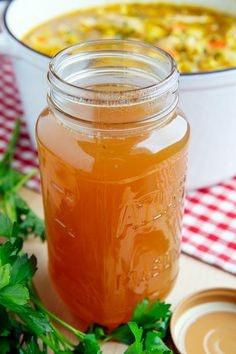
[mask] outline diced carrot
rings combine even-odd
[[[225,48],[227,45],[226,41],[222,39],[217,39],[209,41],[209,44],[212,49],[218,49]]]
[[[180,30],[185,30],[187,28],[186,24],[182,23],[177,23],[174,27]]]
[[[44,37],[40,36],[42,37],[38,37],[38,41],[44,43],[45,41],[46,43],[48,39],[46,38],[48,37]]]

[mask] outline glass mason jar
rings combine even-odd
[[[132,41],[104,40],[83,43],[60,52],[50,63],[48,78],[49,83],[48,106],[39,117],[37,124],[37,135],[49,257],[49,272],[55,286],[62,298],[74,314],[87,323],[98,323],[111,328],[130,319],[136,303],[148,297],[152,300],[165,297],[172,288],[177,276],[180,250],[181,228],[189,132],[189,126],[183,114],[178,108],[178,72],[174,60],[162,50],[143,43]]]

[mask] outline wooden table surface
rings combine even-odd
[[[199,290],[214,287],[231,287],[236,288],[236,278],[232,275],[194,259],[185,255],[182,255],[180,261],[180,273],[175,287],[167,299],[174,307],[182,298],[191,293]],[[38,262],[38,270],[35,277],[35,283],[43,302],[48,309],[63,319],[76,326],[78,323],[70,314],[54,290],[48,277],[47,268],[47,259],[46,244],[42,244],[39,240],[29,240],[26,245],[26,249],[29,253],[33,253],[37,256]],[[23,197],[27,200],[33,209],[42,217],[43,215],[41,195],[26,189],[23,189],[21,193]],[[114,343],[108,343],[103,348],[103,354],[120,354],[124,352],[125,347],[126,346]]]

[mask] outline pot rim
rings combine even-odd
[[[11,0],[6,6],[3,13],[3,23],[4,27],[8,33],[17,43],[21,45],[25,48],[30,50],[32,52],[41,56],[46,59],[51,60],[52,57],[49,56],[41,52],[34,49],[23,42],[14,35],[8,26],[6,17],[7,15],[8,10],[10,7],[14,2],[14,0]],[[236,66],[233,67],[224,69],[223,69],[208,71],[199,72],[187,73],[180,73],[180,77],[190,77],[194,76],[196,77],[210,75],[220,74],[233,71],[236,71]]]

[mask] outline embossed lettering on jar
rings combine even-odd
[[[47,107],[38,118],[37,134],[48,245],[50,275],[58,292],[76,316],[88,323],[96,322],[111,328],[129,319],[137,302],[146,297],[163,299],[173,287],[178,271],[184,191],[189,133],[189,126],[182,112],[178,110],[178,72],[174,61],[168,54],[154,47],[139,42],[106,40],[89,42],[64,50],[51,61],[48,77],[50,85]]]

